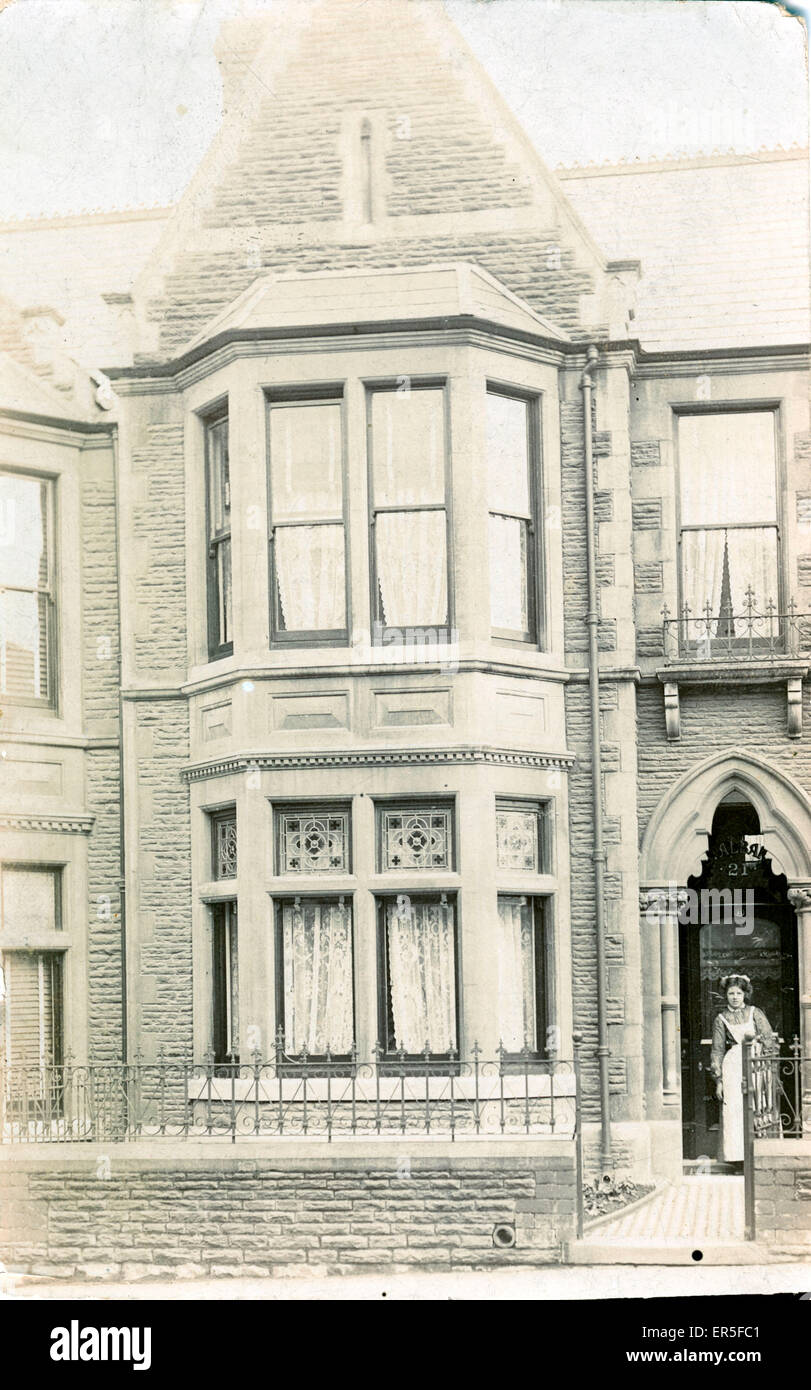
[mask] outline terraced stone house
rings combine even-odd
[[[221,38],[224,124],[179,203],[168,209],[9,224],[0,235],[2,901],[5,1063],[214,1062],[215,1096],[227,1103],[236,1069],[272,1057],[424,1063],[431,1078],[500,1052],[522,1079],[580,1048],[586,1166],[650,1181],[717,1158],[718,1115],[708,1045],[724,973],[745,972],[778,1035],[811,1051],[811,481],[807,151],[790,149],[618,165],[550,170],[437,4],[325,2],[306,18],[234,23]],[[687,889],[752,890],[750,918],[699,923],[682,911]]]

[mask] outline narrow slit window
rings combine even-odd
[[[212,1004],[213,1009],[212,1028],[214,1062],[219,1065],[237,1064],[239,1060],[239,995],[237,905],[234,901],[215,904],[212,908],[213,993]]]
[[[208,506],[208,542],[207,565],[208,605],[208,637],[209,657],[214,660],[233,651],[232,606],[232,549],[230,472],[227,416],[223,415],[207,424],[206,431],[206,455]]]
[[[515,640],[536,642],[538,637],[537,548],[537,522],[536,511],[538,436],[535,402],[488,390],[486,417],[489,523],[491,626],[494,635]]]

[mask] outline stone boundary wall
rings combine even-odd
[[[755,1141],[755,1232],[757,1241],[772,1248],[776,1252],[811,1256],[811,1137],[800,1140],[772,1141],[766,1140]]]
[[[178,1143],[171,1141],[109,1145],[53,1145],[47,1153],[19,1145],[0,1150],[0,1258],[13,1272],[88,1280],[188,1279],[224,1276],[325,1275],[378,1267],[392,1273],[420,1267],[439,1269],[558,1263],[575,1231],[575,1147],[571,1141],[491,1140],[379,1142],[374,1145],[307,1141]],[[515,1246],[494,1245],[495,1226],[515,1227]]]

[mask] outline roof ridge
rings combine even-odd
[[[654,157],[626,156],[610,160],[575,161],[571,163],[558,162],[553,168],[558,177],[569,175],[585,175],[607,172],[630,172],[649,171],[662,168],[685,167],[710,164],[741,164],[767,162],[797,158],[808,154],[809,146],[799,140],[787,145],[780,143],[770,146],[762,145],[756,149],[742,150],[716,148],[688,153],[673,152]]]

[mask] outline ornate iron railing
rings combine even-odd
[[[798,612],[793,599],[782,612],[771,599],[758,611],[753,590],[748,587],[742,612],[716,611],[708,600],[701,613],[693,613],[685,603],[677,616],[672,616],[667,605],[663,609],[663,648],[666,661],[687,660],[703,661],[736,660],[767,660],[779,656],[792,656],[811,646],[811,613]]]
[[[579,1060],[537,1059],[526,1049],[518,1055],[499,1048],[495,1057],[485,1057],[475,1044],[466,1058],[389,1054],[378,1048],[364,1061],[354,1047],[347,1057],[292,1055],[278,1050],[270,1062],[255,1053],[250,1062],[217,1064],[210,1058],[201,1063],[162,1058],[156,1062],[6,1067],[0,1074],[0,1138],[6,1143],[107,1142],[168,1138],[238,1138],[286,1136],[336,1138],[401,1134],[433,1136],[528,1134],[575,1138],[579,1131]]]
[[[745,1118],[744,1173],[746,1232],[747,1239],[755,1239],[755,1193],[754,1142],[760,1139],[799,1139],[811,1133],[811,1057],[803,1057],[799,1039],[795,1036],[788,1050],[782,1053],[759,1047],[750,1042],[744,1044],[742,1087],[744,1095]]]

